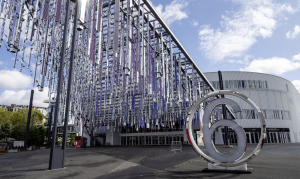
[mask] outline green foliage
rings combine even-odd
[[[72,135],[71,146],[73,146],[75,142],[75,138],[76,134],[74,134]]]
[[[23,124],[27,125],[28,113],[29,109],[20,109],[17,111],[13,112],[10,116],[10,123],[14,126],[19,124]],[[30,122],[30,127],[32,123],[32,120],[33,114],[35,115],[34,120],[34,125],[41,124],[43,120],[45,117],[40,111],[36,109],[32,109],[32,112]]]
[[[46,129],[42,126],[41,125],[38,129],[39,136],[38,141],[39,146],[43,146],[45,141],[46,131]]]
[[[0,131],[0,139],[3,138],[12,137],[16,139],[17,140],[24,140],[25,138],[26,128],[28,116],[28,113],[29,109],[20,109],[17,111],[11,112],[6,110],[2,108],[0,108],[0,125],[2,125]],[[29,144],[30,145],[35,145],[39,146],[43,145],[45,141],[46,129],[44,129],[42,125],[40,128],[34,127],[30,130],[28,138]],[[30,122],[30,128],[31,126],[32,120],[32,116],[35,115],[34,120],[34,126],[39,125],[37,124],[42,124],[43,120],[45,117],[40,111],[36,109],[32,109],[32,112]],[[13,127],[12,131],[10,126],[14,126]]]
[[[6,141],[8,136],[9,137],[11,133],[10,125],[8,123],[4,123],[6,124],[1,125],[0,134],[0,138],[5,138]]]
[[[25,139],[26,129],[26,125],[24,124],[19,124],[13,127],[11,136],[17,140],[23,140]]]
[[[45,141],[46,131],[47,130],[42,127],[44,126],[40,126],[38,129],[35,125],[34,127],[30,129],[28,138],[28,142],[30,146],[32,145],[39,146],[43,146]]]
[[[38,124],[42,124],[43,120],[45,117],[40,111],[36,109],[32,109],[32,113],[30,123],[32,121],[32,117],[34,113],[35,114],[34,121],[34,125]],[[28,117],[28,112],[27,115]]]
[[[68,140],[69,146],[73,146],[75,141],[75,134],[70,135],[72,134],[67,134],[67,138]],[[71,136],[72,136],[72,137],[71,138]]]
[[[12,112],[8,111],[4,110],[6,109],[0,108],[0,125],[2,125],[6,123],[10,123],[10,117],[12,114]]]
[[[24,125],[26,124],[26,120],[22,112],[20,111],[22,110],[18,110],[18,111],[13,112],[11,116],[10,117],[10,121],[13,126],[20,124],[24,124]]]

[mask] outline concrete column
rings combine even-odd
[[[153,136],[151,136],[151,145],[153,145]]]
[[[165,137],[165,141],[164,143],[166,146],[166,136],[163,137]]]

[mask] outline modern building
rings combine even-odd
[[[263,114],[266,121],[267,133],[267,139],[268,143],[285,143],[290,142],[295,143],[300,142],[300,95],[298,91],[292,83],[284,78],[269,74],[251,72],[233,71],[222,72],[223,84],[224,90],[232,90],[243,94],[250,98],[259,107]],[[259,130],[260,122],[258,117],[247,103],[238,98],[234,98],[242,108],[242,112],[237,117],[236,122],[244,128],[248,142],[249,143],[257,143],[259,138]],[[218,72],[204,73],[216,90],[220,89],[219,84]],[[233,131],[230,131],[230,137],[233,142],[237,139]]]
[[[283,78],[268,74],[249,72],[233,71],[231,72],[222,72],[223,82],[224,89],[236,91],[249,97],[262,111],[266,121],[267,129],[267,143],[295,143],[300,142],[300,94],[291,82]],[[162,127],[156,130],[150,130],[146,128],[139,131],[131,130],[119,130],[111,128],[102,128],[93,130],[95,138],[94,142],[103,145],[170,145],[172,141],[181,141],[187,144],[188,142],[186,135],[179,123],[177,128],[169,129],[165,129]],[[248,104],[240,99],[230,96],[232,98],[241,106],[242,112],[236,114],[236,122],[244,128],[248,143],[257,143],[260,137],[260,121],[254,111]],[[204,73],[206,77],[217,90],[219,89],[219,81],[217,72]],[[231,129],[229,129],[229,141],[231,145],[237,142],[237,137],[235,132]],[[199,126],[196,125],[193,127],[195,132],[194,138],[197,139],[197,131],[199,131]],[[83,130],[83,134],[89,141],[89,137]],[[222,129],[223,139],[225,131]]]

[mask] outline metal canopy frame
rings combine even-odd
[[[149,129],[157,132],[161,127],[171,129],[183,129],[189,108],[199,99],[210,92],[215,90],[179,41],[148,0],[92,0],[84,1],[58,0],[52,1],[37,0],[29,2],[25,0],[15,1],[11,0],[3,1],[0,13],[4,15],[0,37],[0,48],[3,41],[3,37],[7,37],[8,50],[15,54],[14,68],[20,61],[20,72],[25,65],[30,68],[31,58],[35,58],[35,66],[32,73],[33,83],[41,91],[48,87],[49,101],[56,100],[56,105],[54,113],[54,123],[51,149],[50,169],[63,166],[64,162],[56,159],[64,156],[68,120],[72,119],[76,125],[82,125],[84,133],[92,137],[100,129],[134,130]],[[55,155],[55,147],[56,125],[64,123],[64,137],[62,151],[59,155]],[[30,48],[29,58],[25,57],[25,48]],[[200,120],[199,108],[193,120]],[[8,35],[6,33],[5,24],[7,20],[9,25]]]

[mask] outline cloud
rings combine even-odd
[[[25,105],[29,105],[30,100],[30,96],[31,90],[16,90],[18,91],[10,90],[4,90],[0,95],[0,104],[10,105],[12,104]],[[36,106],[41,107],[45,107],[49,106],[45,103],[42,102],[46,99],[48,99],[48,87],[44,87],[44,91],[42,92],[38,91],[38,88],[36,87],[34,88],[34,92],[33,105]]]
[[[195,27],[199,25],[198,21],[192,20],[192,22],[189,22]]]
[[[183,19],[188,17],[187,13],[183,11],[182,10],[189,4],[184,0],[175,0],[170,4],[165,6],[167,7],[163,8],[165,7],[161,4],[157,5],[159,6],[154,6],[159,15],[161,16],[166,23],[167,25],[171,25],[173,22],[182,20]]]
[[[265,59],[261,58],[253,60],[250,64],[250,65],[246,67],[243,70],[241,67],[240,71],[247,71],[256,72],[269,73],[277,75],[280,75],[286,72],[294,70],[300,68],[300,63],[289,60],[285,58],[273,57],[274,58]]]
[[[231,60],[233,59],[227,61],[230,63],[234,63],[241,64],[245,64],[245,62],[241,60]]]
[[[296,60],[300,61],[300,52],[298,55],[294,55],[292,60],[294,61],[298,61]]]
[[[300,28],[299,25],[297,25],[294,27],[294,31],[293,32],[289,31],[287,32],[286,37],[289,39],[293,39],[297,37],[300,32]]]
[[[300,91],[300,80],[295,80],[291,82],[293,83],[293,84],[298,91],[299,93]]]
[[[2,63],[4,62],[0,61],[0,65],[4,64]]]
[[[248,49],[257,42],[257,38],[261,37],[264,38],[270,38],[273,32],[278,25],[278,20],[285,19],[281,17],[286,13],[294,13],[299,9],[293,9],[290,5],[286,4],[276,4],[271,1],[273,0],[267,0],[263,1],[259,0],[249,1],[237,0],[233,0],[233,2],[240,4],[241,8],[236,12],[228,12],[224,15],[221,16],[221,28],[217,29],[213,29],[210,25],[202,25],[198,35],[200,42],[200,50],[204,52],[205,56],[215,62],[221,61],[229,57],[232,58],[240,57],[245,54]]]
[[[11,71],[9,70],[1,70],[0,73],[0,88],[3,89],[22,89],[30,87],[32,83],[32,81],[31,77],[30,77],[15,70]]]

